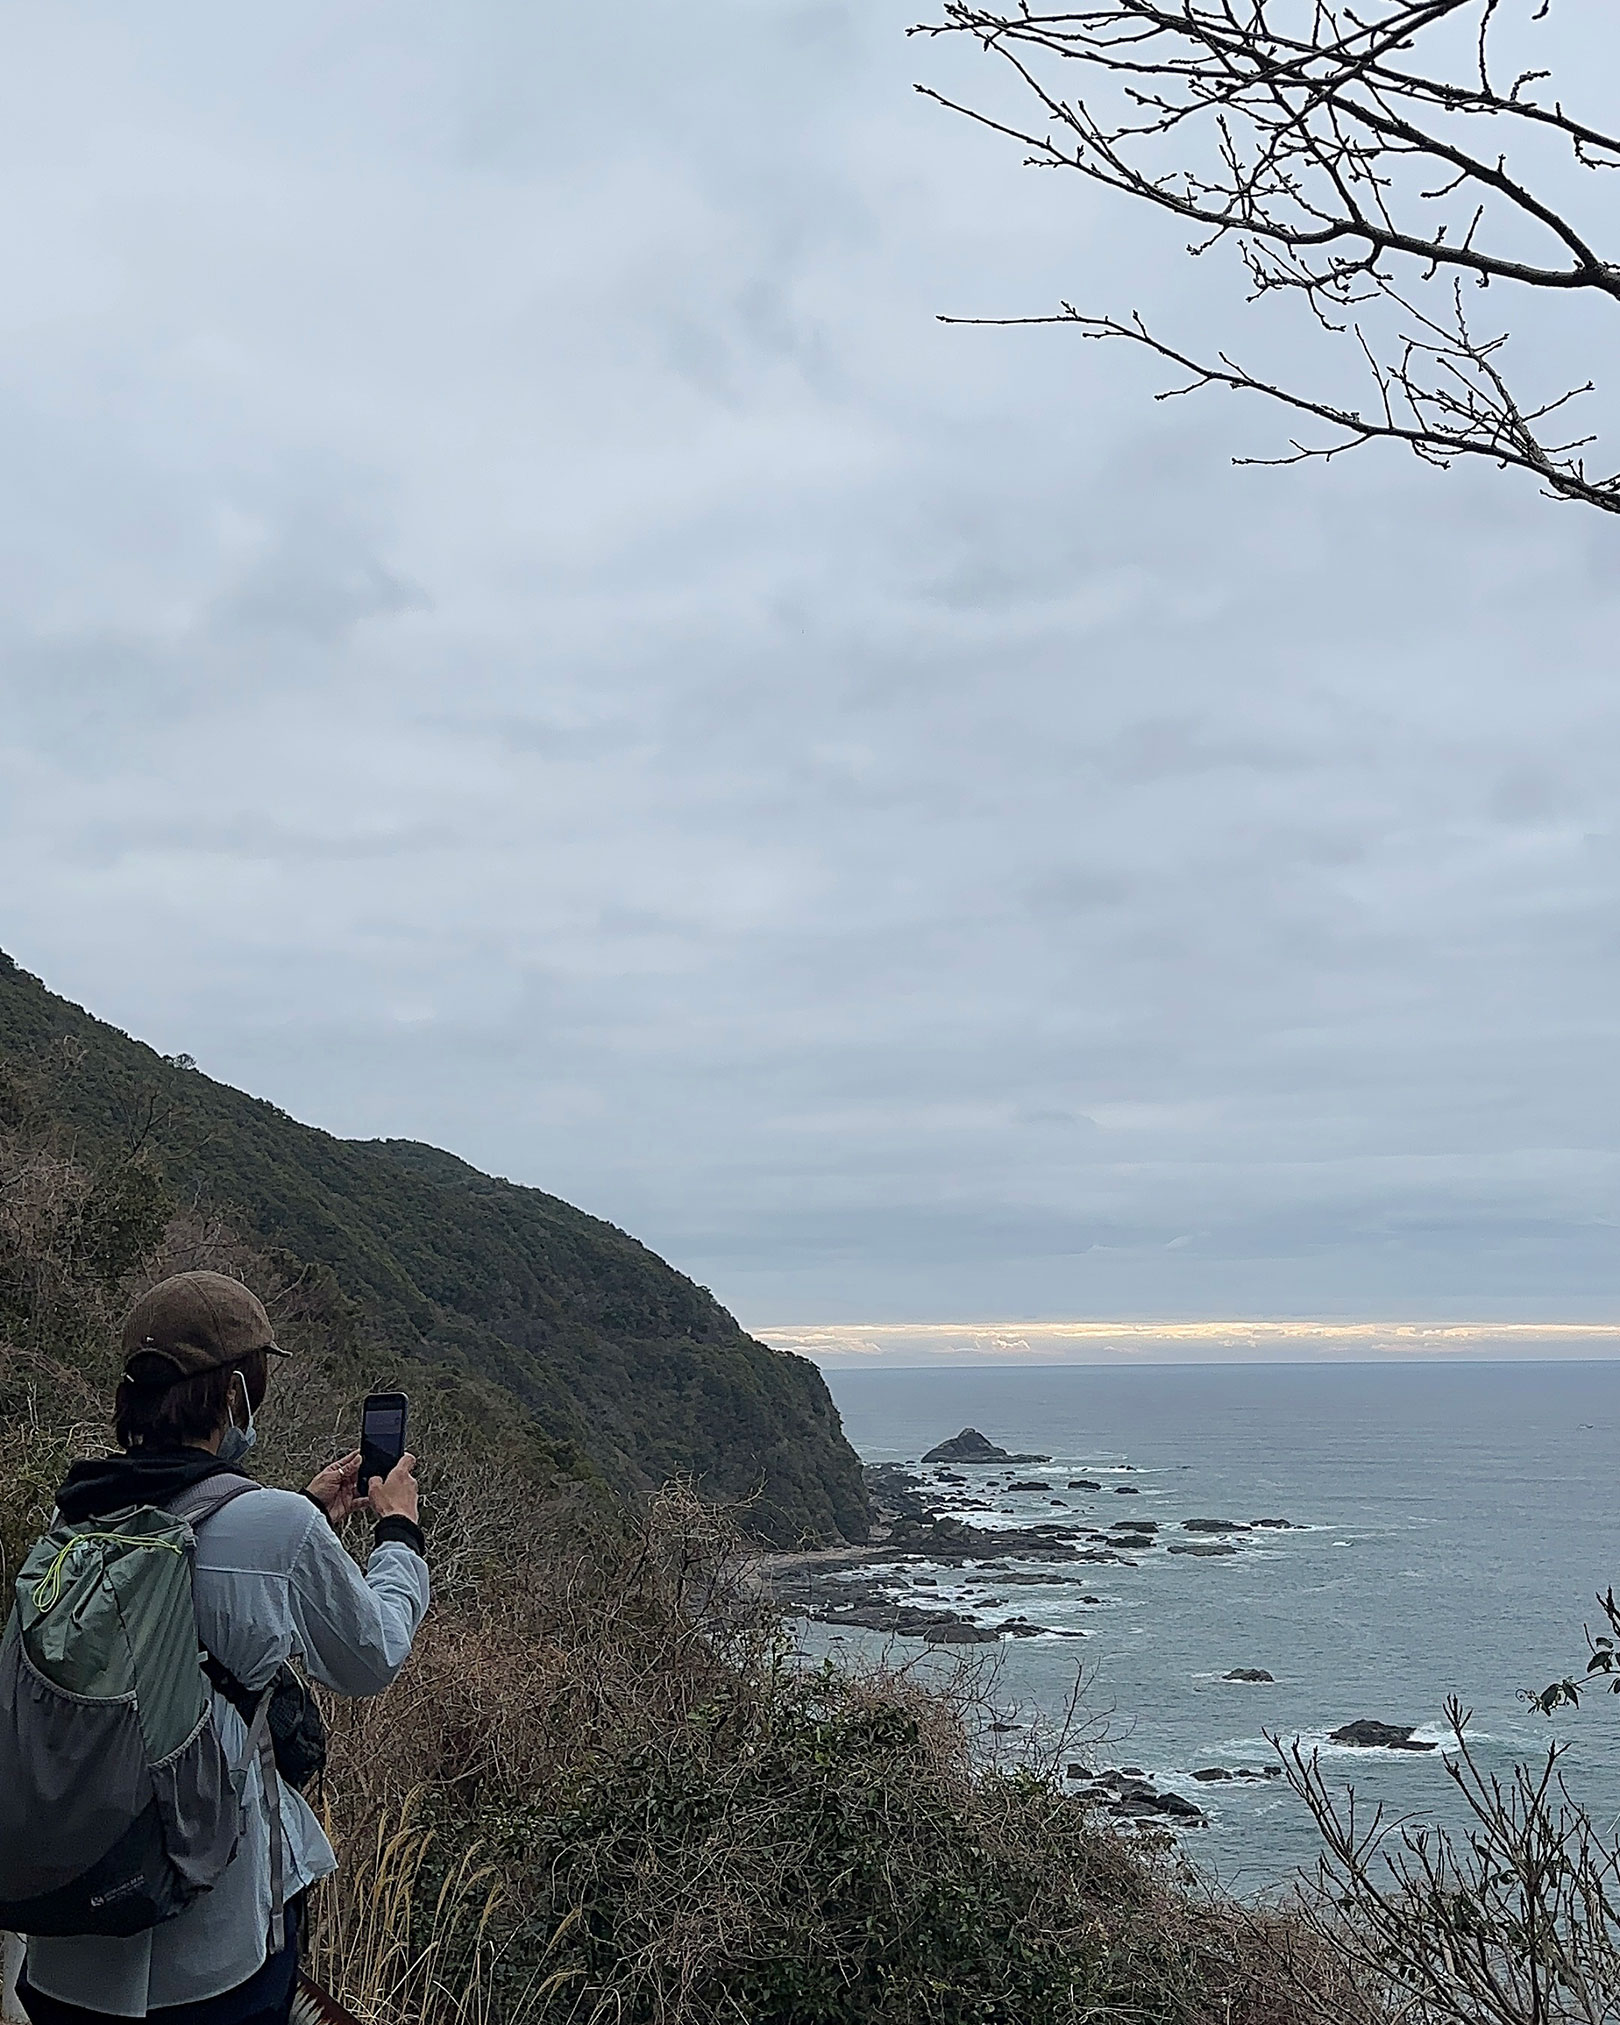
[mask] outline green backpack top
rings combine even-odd
[[[31,1549],[16,1580],[14,1608],[0,1646],[0,1927],[27,1935],[132,1935],[172,1917],[215,1884],[236,1852],[247,1767],[258,1754],[271,1820],[272,1952],[282,1947],[282,1837],[267,1691],[257,1700],[242,1758],[232,1766],[217,1732],[191,1591],[196,1527],[257,1482],[222,1471],[185,1490],[166,1509],[138,1505],[76,1523],[59,1522]]]

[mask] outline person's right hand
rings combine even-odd
[[[392,1516],[401,1516],[416,1524],[419,1518],[418,1487],[414,1474],[415,1456],[406,1452],[386,1477],[371,1477],[367,1497],[373,1514],[378,1520]]]

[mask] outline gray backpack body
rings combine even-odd
[[[282,1946],[282,1854],[280,1799],[268,1722],[269,1692],[259,1700],[240,1761],[231,1764],[215,1726],[212,1687],[204,1671],[192,1590],[194,1529],[256,1482],[222,1473],[192,1486],[163,1509],[140,1505],[78,1523],[58,1522],[30,1551],[16,1581],[15,1604],[0,1647],[0,1928],[36,1936],[130,1936],[171,1918],[217,1882],[238,1848],[246,1770],[258,1754],[271,1819],[272,1953]]]

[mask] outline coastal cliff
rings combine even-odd
[[[865,1539],[869,1512],[860,1470],[818,1369],[750,1338],[717,1300],[624,1232],[544,1192],[485,1175],[449,1153],[411,1140],[348,1141],[298,1122],[273,1105],[211,1079],[182,1057],[167,1058],[60,997],[0,951],[0,1066],[23,1088],[34,1131],[49,1130],[83,1162],[119,1172],[126,1215],[157,1229],[173,1205],[205,1206],[242,1238],[276,1256],[289,1279],[306,1270],[327,1273],[349,1307],[348,1327],[377,1378],[397,1354],[477,1380],[514,1421],[532,1420],[561,1470],[595,1474],[619,1492],[645,1492],[676,1476],[690,1477],[705,1498],[747,1502],[747,1527],[774,1545]]]

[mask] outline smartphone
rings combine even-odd
[[[386,1477],[405,1453],[408,1397],[400,1392],[370,1394],[363,1404],[360,1443],[361,1459],[356,1493],[363,1499],[374,1476]]]

